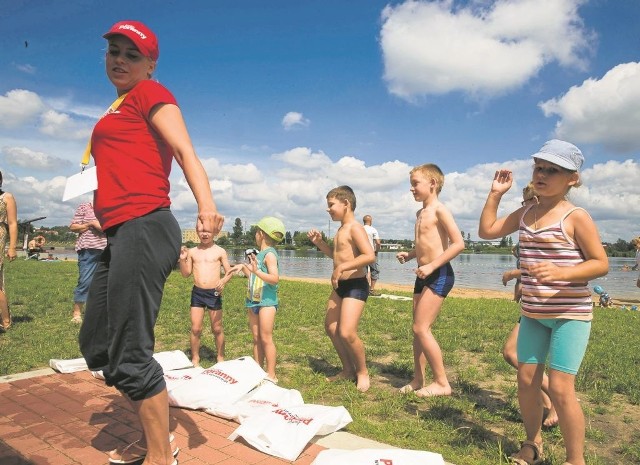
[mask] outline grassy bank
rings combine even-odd
[[[346,406],[355,421],[346,428],[352,433],[400,447],[436,451],[457,465],[493,465],[502,463],[524,437],[517,405],[515,373],[502,359],[501,346],[517,318],[517,306],[505,299],[447,299],[434,332],[442,347],[448,372],[455,392],[450,398],[420,399],[412,395],[398,395],[396,390],[410,379],[412,371],[410,302],[375,298],[368,301],[360,332],[367,349],[367,357],[373,383],[369,392],[362,394],[349,382],[327,383],[324,376],[337,372],[338,359],[323,331],[324,306],[330,290],[328,285],[282,281],[280,295],[282,303],[276,319],[275,341],[278,348],[278,376],[282,386],[299,389],[306,402]],[[640,463],[640,358],[638,354],[640,313],[597,308],[589,349],[577,380],[580,398],[587,417],[588,464]],[[77,277],[76,264],[71,262],[40,262],[19,260],[7,265],[5,280],[15,324],[8,333],[0,335],[0,375],[21,372],[46,366],[50,358],[74,358],[80,356],[77,346],[78,326],[70,323],[72,291]],[[167,284],[163,306],[156,333],[158,351],[178,349],[188,353],[189,329],[188,307],[191,282],[174,272]],[[246,327],[246,313],[242,307],[245,279],[234,278],[225,291],[224,318],[228,359],[251,354],[251,340]],[[544,432],[547,465],[563,464],[562,442],[558,427]],[[205,332],[202,354],[204,367],[213,363],[213,342],[210,332]]]

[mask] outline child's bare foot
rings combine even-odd
[[[554,406],[552,404],[549,409],[543,422],[543,426],[549,428],[555,426],[559,423],[559,419],[556,411]]]
[[[366,392],[370,387],[370,379],[368,375],[369,374],[364,374],[360,375],[357,375],[356,386],[358,391],[362,392]]]
[[[342,371],[337,374],[332,376],[326,377],[326,381],[331,382],[337,381],[346,380],[352,381],[356,379],[356,375],[352,374]]]
[[[423,387],[423,383],[424,382],[420,381],[413,380],[408,384],[399,389],[399,393],[402,394],[407,394],[418,390],[422,388]]]
[[[452,391],[450,385],[443,386],[434,382],[427,386],[415,391],[416,396],[421,397],[447,396],[451,395]]]
[[[224,360],[224,356],[218,356],[217,359],[217,363],[223,362]]]
[[[192,359],[192,365],[196,368],[200,367],[200,364],[199,359]]]

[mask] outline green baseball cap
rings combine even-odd
[[[282,221],[274,217],[267,216],[263,218],[255,225],[260,229],[266,233],[269,237],[278,242],[282,241],[284,239],[286,231],[285,232],[285,227]]]

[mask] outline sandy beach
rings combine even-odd
[[[504,291],[498,291],[494,290],[454,287],[448,296],[459,298],[483,298],[492,299],[496,298],[509,299],[513,299],[513,287],[507,286]],[[410,293],[414,290],[412,285],[403,285],[378,282],[376,286],[377,290],[383,293],[406,292]],[[330,284],[330,279],[292,277],[286,276],[281,276],[281,279],[293,281],[299,281],[311,283]],[[640,306],[640,299],[618,299],[614,298],[613,303],[615,307],[626,306]],[[594,304],[597,305],[598,301],[597,296],[594,296]]]
[[[462,298],[500,298],[511,299],[513,295],[512,288],[507,287],[505,291],[498,291],[482,289],[462,288],[454,287],[448,296]],[[377,290],[384,293],[403,292],[411,293],[413,290],[413,285],[403,285],[386,283],[378,281],[376,285]],[[299,281],[311,283],[330,284],[330,279],[308,278],[293,277],[285,276],[281,276],[281,279],[293,281]]]

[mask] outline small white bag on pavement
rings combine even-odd
[[[172,351],[166,351],[154,353],[153,357],[162,367],[164,372],[168,371],[189,368],[193,367],[191,360],[187,357],[185,353],[179,350],[174,350]]]
[[[443,457],[439,454],[431,452],[400,449],[362,449],[352,450],[328,449],[320,452],[311,465],[445,465]]]
[[[279,407],[290,407],[304,404],[304,401],[299,391],[292,389],[287,389],[276,385],[267,381],[263,381],[260,385],[251,391],[234,403],[229,403],[219,404],[205,410],[209,414],[228,419],[241,423],[247,418],[251,416],[267,412]]]
[[[317,435],[326,435],[341,429],[353,420],[345,407],[330,407],[312,404],[273,409],[267,412],[247,417],[239,427],[228,438],[233,440],[240,436],[248,443],[257,449],[265,453],[288,460],[294,461],[313,437]]]
[[[260,383],[266,376],[266,372],[250,357],[241,357],[241,358],[218,363],[208,369],[198,368],[165,372],[164,376],[167,386],[170,405],[176,407],[184,407],[192,409],[207,409],[222,403],[234,403]]]
[[[71,373],[79,371],[87,370],[88,367],[84,358],[80,357],[75,359],[50,359],[49,366],[53,369],[61,373]]]

